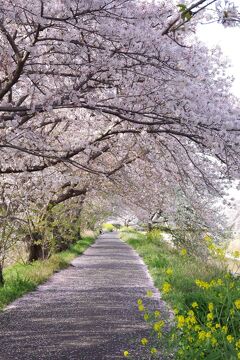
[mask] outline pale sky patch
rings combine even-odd
[[[229,74],[234,76],[235,80],[234,79],[232,90],[235,95],[240,98],[240,27],[226,28],[222,25],[218,23],[213,23],[211,24],[199,25],[198,32],[197,32],[200,39],[207,44],[210,48],[218,45],[222,48],[223,53],[229,60],[231,64],[231,68],[228,70]]]

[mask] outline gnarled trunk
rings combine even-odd
[[[46,258],[49,252],[49,250],[41,243],[42,237],[42,235],[36,232],[31,235],[31,236],[28,248],[29,252],[29,254],[28,261],[31,262],[38,260],[40,260]]]
[[[42,246],[43,245],[32,243],[31,243],[29,247],[29,256],[28,261],[31,262],[45,258],[44,257],[44,252]]]

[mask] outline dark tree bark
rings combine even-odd
[[[152,230],[153,226],[152,222],[148,222],[148,231],[150,232]]]
[[[3,286],[4,285],[3,270],[2,264],[0,264],[0,286]]]
[[[38,260],[40,260],[46,258],[49,252],[49,251],[46,247],[46,245],[44,248],[43,244],[39,243],[42,239],[42,235],[36,232],[31,235],[31,239],[29,235],[28,237],[29,247],[29,256],[28,261],[31,262]]]

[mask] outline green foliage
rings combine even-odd
[[[151,231],[147,233],[147,238],[150,242],[155,243],[159,245],[159,244],[163,239],[163,237],[160,229],[155,229],[151,230]]]
[[[199,258],[190,255],[185,248],[177,250],[149,235],[128,233],[122,237],[139,252],[148,266],[156,285],[161,292],[164,299],[171,304],[174,309],[176,322],[176,326],[172,326],[172,330],[165,339],[165,344],[169,344],[170,351],[176,350],[176,359],[210,359],[240,359],[240,279],[228,273],[226,267],[222,267],[215,261],[216,255],[222,259],[222,251],[219,247],[214,245],[210,238],[205,238],[208,244],[209,256],[214,256],[214,261],[205,260],[204,264]],[[143,315],[147,316],[145,311]]]
[[[127,233],[132,232],[136,233],[136,231],[133,227],[129,226],[121,226],[120,229],[121,232],[126,232]]]
[[[110,223],[104,223],[103,225],[102,223],[102,228],[104,231],[111,232],[115,230],[115,227]]]
[[[181,12],[181,16],[183,20],[189,21],[192,17],[192,12],[189,10],[188,10],[186,5],[184,4],[178,4],[177,7],[178,7],[180,12]]]
[[[39,239],[34,241],[35,244],[41,245],[47,249],[47,255],[60,251],[67,249],[72,243],[73,239],[79,237],[80,231],[80,218],[74,214],[71,213],[71,209],[68,209],[65,204],[60,204],[55,206],[49,210],[41,216],[38,211],[35,216],[30,219],[34,227],[30,230],[31,237],[33,237],[33,234],[37,234]]]
[[[45,260],[40,260],[30,264],[21,264],[19,263],[9,267],[4,270],[4,275],[5,281],[4,286],[0,288],[0,309],[19,297],[28,292],[33,290],[40,284],[47,280],[53,273],[62,269],[66,268],[73,259],[77,256],[83,253],[84,250],[94,242],[94,237],[84,237],[83,239],[77,242],[73,245],[68,250],[52,255],[49,259]]]

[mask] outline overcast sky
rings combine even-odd
[[[213,23],[214,24],[201,25],[199,26],[198,33],[199,38],[203,41],[210,47],[218,45],[222,48],[224,55],[228,57],[228,58],[231,63],[231,67],[229,70],[230,74],[235,78],[232,89],[233,93],[240,99],[240,27],[228,28],[224,28],[221,24]],[[229,198],[234,198],[238,205],[236,211],[239,211],[240,199],[240,191],[233,187],[229,192]],[[230,213],[230,217],[232,217],[232,213]]]
[[[217,45],[221,47],[224,53],[228,58],[232,65],[230,70],[230,74],[234,76],[235,78],[232,89],[234,94],[240,98],[240,27],[228,28],[224,28],[223,25],[216,23],[212,23],[214,24],[200,25],[198,31],[199,38],[206,43],[210,47]]]

